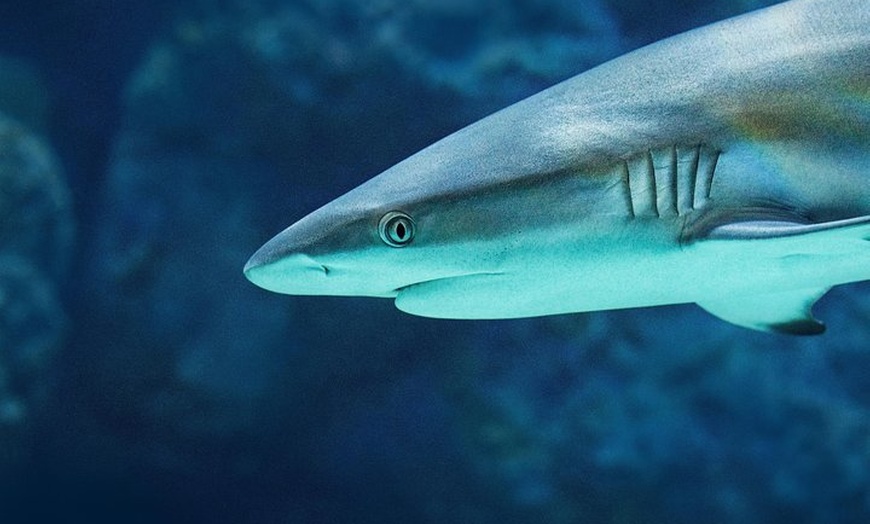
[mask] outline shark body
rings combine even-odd
[[[245,275],[260,287],[287,294],[390,297],[405,312],[432,317],[476,319],[507,318],[694,302],[729,322],[755,329],[796,334],[820,334],[825,327],[811,316],[811,307],[831,286],[870,279],[870,5],[866,0],[795,0],[685,33],[629,53],[502,110],[444,138],[293,224],[258,250],[245,267]]]

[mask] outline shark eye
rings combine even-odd
[[[415,232],[415,225],[411,217],[404,213],[397,211],[392,211],[385,214],[381,219],[379,223],[379,233],[382,240],[388,245],[394,247],[402,247],[408,244],[413,240]]]

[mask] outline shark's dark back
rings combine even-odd
[[[703,144],[722,150],[741,140],[791,139],[797,135],[836,142],[847,140],[862,142],[866,152],[870,114],[870,5],[866,0],[794,0],[685,33],[632,52],[570,79],[473,124],[436,143],[368,182],[389,198],[401,193],[413,200],[415,192],[428,199],[437,193],[451,194],[531,176],[571,171],[592,173],[648,150],[677,145]]]

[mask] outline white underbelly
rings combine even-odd
[[[441,318],[486,319],[530,317],[565,313],[709,301],[744,295],[757,295],[789,290],[823,288],[845,283],[870,279],[870,243],[860,239],[836,239],[808,244],[797,237],[760,240],[727,240],[701,241],[686,247],[667,241],[665,233],[652,238],[630,235],[591,242],[583,249],[559,249],[531,251],[506,263],[500,271],[426,283],[403,292],[397,299],[397,307],[410,313]]]

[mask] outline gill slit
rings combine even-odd
[[[627,213],[630,218],[663,218],[684,216],[702,207],[710,197],[721,151],[699,144],[692,146],[672,146],[656,149],[649,149],[642,153],[621,162],[618,168],[625,187]]]

